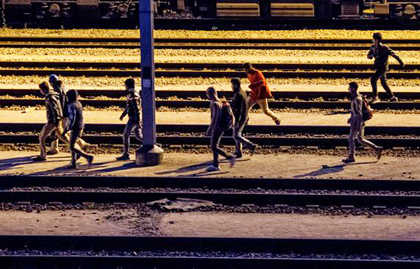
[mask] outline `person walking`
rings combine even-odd
[[[67,106],[69,118],[68,122],[64,131],[64,135],[69,131],[71,131],[70,136],[70,148],[72,156],[71,165],[68,167],[74,169],[78,167],[76,162],[79,157],[84,157],[87,161],[89,166],[93,163],[94,156],[88,154],[78,147],[76,143],[77,141],[82,135],[84,127],[83,109],[82,105],[78,100],[78,94],[76,90],[71,90],[67,92],[68,106]]]
[[[241,87],[241,83],[239,78],[232,78],[231,83],[232,89],[234,93],[233,98],[232,107],[235,120],[233,131],[233,137],[236,143],[235,146],[235,158],[242,158],[242,145],[251,150],[250,151],[250,155],[252,156],[257,148],[257,144],[255,144],[250,141],[242,136],[242,132],[247,123],[248,118],[247,96]]]
[[[128,120],[125,127],[124,131],[123,138],[124,149],[122,155],[115,158],[118,160],[129,160],[129,155],[130,137],[133,131],[134,131],[136,139],[141,142],[143,138],[142,132],[141,101],[139,92],[135,88],[135,83],[134,79],[130,78],[125,81],[125,88],[127,96],[126,107],[121,116],[120,117],[121,122],[127,114],[128,116]]]
[[[363,113],[364,97],[358,93],[358,86],[357,82],[350,82],[348,90],[350,94],[351,104],[351,117],[347,120],[350,125],[349,144],[349,153],[348,157],[342,160],[344,163],[348,163],[355,162],[355,138],[362,145],[371,148],[375,150],[377,157],[378,161],[381,157],[383,147],[378,146],[368,140],[364,138],[364,134],[365,124],[363,117]]]
[[[222,121],[222,105],[223,107],[222,101],[218,98],[216,89],[213,87],[209,87],[206,91],[207,98],[210,100],[211,122],[206,132],[206,136],[211,136],[211,147],[213,154],[213,161],[212,165],[206,168],[207,172],[217,171],[221,170],[219,163],[218,156],[219,154],[223,156],[229,160],[230,165],[231,169],[235,164],[235,156],[228,154],[219,147],[220,141],[223,134],[225,130],[221,127]]]
[[[62,133],[64,132],[62,123],[63,117],[63,113],[62,108],[58,94],[52,91],[48,82],[44,81],[39,86],[41,94],[45,97],[45,103],[47,118],[47,123],[43,127],[41,132],[39,136],[40,150],[40,155],[32,159],[35,161],[44,161],[47,159],[46,140],[49,135],[53,132],[56,131],[58,138],[64,142],[64,143],[69,144],[69,136]]]
[[[279,117],[270,110],[268,106],[268,98],[273,98],[270,91],[266,80],[262,72],[252,67],[251,63],[245,63],[243,66],[247,75],[247,77],[250,83],[249,87],[251,91],[247,101],[248,111],[256,104],[260,106],[263,111],[263,113],[267,115],[272,118],[276,125],[280,125],[280,121]]]
[[[402,67],[406,66],[396,53],[386,45],[382,44],[382,33],[373,33],[373,44],[367,56],[368,59],[374,59],[374,66],[375,72],[371,78],[371,83],[373,94],[371,102],[373,104],[380,102],[378,95],[377,85],[377,81],[380,79],[382,86],[389,96],[390,97],[390,101],[394,102],[398,101],[398,99],[391,90],[387,83],[386,77],[386,73],[389,69],[388,59],[390,55],[397,60]]]

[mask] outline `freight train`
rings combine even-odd
[[[390,20],[394,19],[408,21],[420,21],[420,0],[409,1],[401,0],[382,0],[378,1],[370,0],[155,0],[154,6],[157,19],[223,20],[227,19],[284,20],[311,20],[316,21],[321,20],[326,21],[331,20],[364,20],[381,19]],[[4,21],[28,19],[34,21],[39,21],[59,19],[88,20],[138,20],[138,0],[124,0],[120,1],[114,0],[2,0],[1,9]]]

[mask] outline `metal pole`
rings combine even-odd
[[[139,17],[141,41],[141,88],[142,109],[143,119],[143,146],[136,153],[136,164],[143,166],[144,165],[156,165],[160,163],[163,157],[163,150],[155,146],[156,142],[155,108],[156,109],[155,101],[154,80],[155,76],[154,71],[154,39],[153,35],[154,23],[154,5],[153,0],[139,0]]]

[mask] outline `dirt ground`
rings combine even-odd
[[[340,159],[346,156],[294,154],[285,153],[279,154],[255,154],[251,159],[247,156],[237,161],[235,167],[230,169],[227,161],[222,160],[221,165],[222,170],[215,172],[205,172],[205,168],[211,164],[212,154],[172,153],[165,153],[162,165],[151,167],[137,167],[134,162],[135,156],[131,156],[131,161],[116,161],[116,155],[103,154],[95,155],[94,164],[88,168],[85,160],[81,160],[79,168],[75,170],[65,168],[70,162],[70,153],[62,153],[48,157],[47,162],[34,162],[30,159],[40,153],[36,152],[16,151],[0,151],[0,175],[43,175],[58,176],[62,175],[81,176],[93,175],[102,176],[133,176],[154,177],[158,176],[173,177],[187,176],[200,177],[270,178],[276,179],[283,178],[305,178],[342,179],[342,178],[359,180],[368,179],[391,179],[414,180],[420,179],[420,170],[417,157],[394,157],[384,156],[378,163],[374,157],[356,156],[357,162],[350,164],[343,164]]]
[[[0,211],[0,234],[3,235],[93,235],[131,235],[139,232],[135,224],[137,220],[138,216],[135,210],[111,210],[107,211],[89,210],[77,210],[55,211],[48,210],[37,213],[35,211],[30,213],[19,211]]]
[[[365,216],[350,216],[346,217],[342,216],[336,217],[315,215],[315,214],[306,215],[288,214],[244,214],[210,213],[173,213],[164,215],[159,228],[160,233],[164,236],[192,236],[215,237],[259,237],[282,238],[318,238],[331,239],[336,238],[359,239],[393,239],[420,240],[420,217],[411,217],[403,218],[396,216],[375,216],[368,218]]]
[[[318,113],[308,110],[308,113],[278,113],[282,125],[338,125],[342,126],[347,125],[347,120],[351,114],[326,114]],[[210,112],[185,112],[157,112],[156,119],[157,124],[209,124],[210,120]],[[373,118],[366,124],[369,126],[420,126],[420,114],[395,114],[375,113]],[[19,123],[44,123],[46,120],[45,110],[34,110],[29,108],[21,111],[5,110],[0,110],[0,122]],[[85,123],[125,123],[126,119],[123,121],[118,120],[123,110],[119,111],[84,111],[84,115]],[[273,128],[282,128],[274,125],[273,121],[259,110],[250,114],[249,124],[254,125],[273,125]]]

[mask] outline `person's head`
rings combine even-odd
[[[125,84],[126,90],[133,89],[135,88],[135,80],[133,78],[129,78],[125,80]]]
[[[72,103],[78,100],[78,92],[75,90],[69,90],[67,93],[68,102],[71,103]]]
[[[56,80],[53,85],[54,89],[59,90],[61,90],[63,86],[63,82],[60,80]]]
[[[378,32],[377,32],[373,34],[373,41],[375,46],[376,46],[380,43],[382,42],[382,34]]]
[[[55,82],[59,80],[58,76],[55,74],[51,74],[49,77],[49,83],[52,85],[54,85]]]
[[[250,63],[244,63],[243,66],[244,70],[247,72],[252,68],[252,64]]]
[[[208,99],[212,100],[216,100],[217,98],[217,92],[215,88],[213,87],[208,87],[206,91],[206,95]]]
[[[232,89],[234,92],[239,91],[240,87],[241,87],[241,83],[239,78],[233,78],[232,77],[231,82]]]
[[[351,95],[353,95],[357,94],[359,85],[358,84],[357,82],[350,82],[349,85],[348,91],[349,91]]]
[[[39,86],[41,94],[45,96],[46,95],[50,92],[50,85],[47,81],[43,81],[43,82],[39,84]]]

